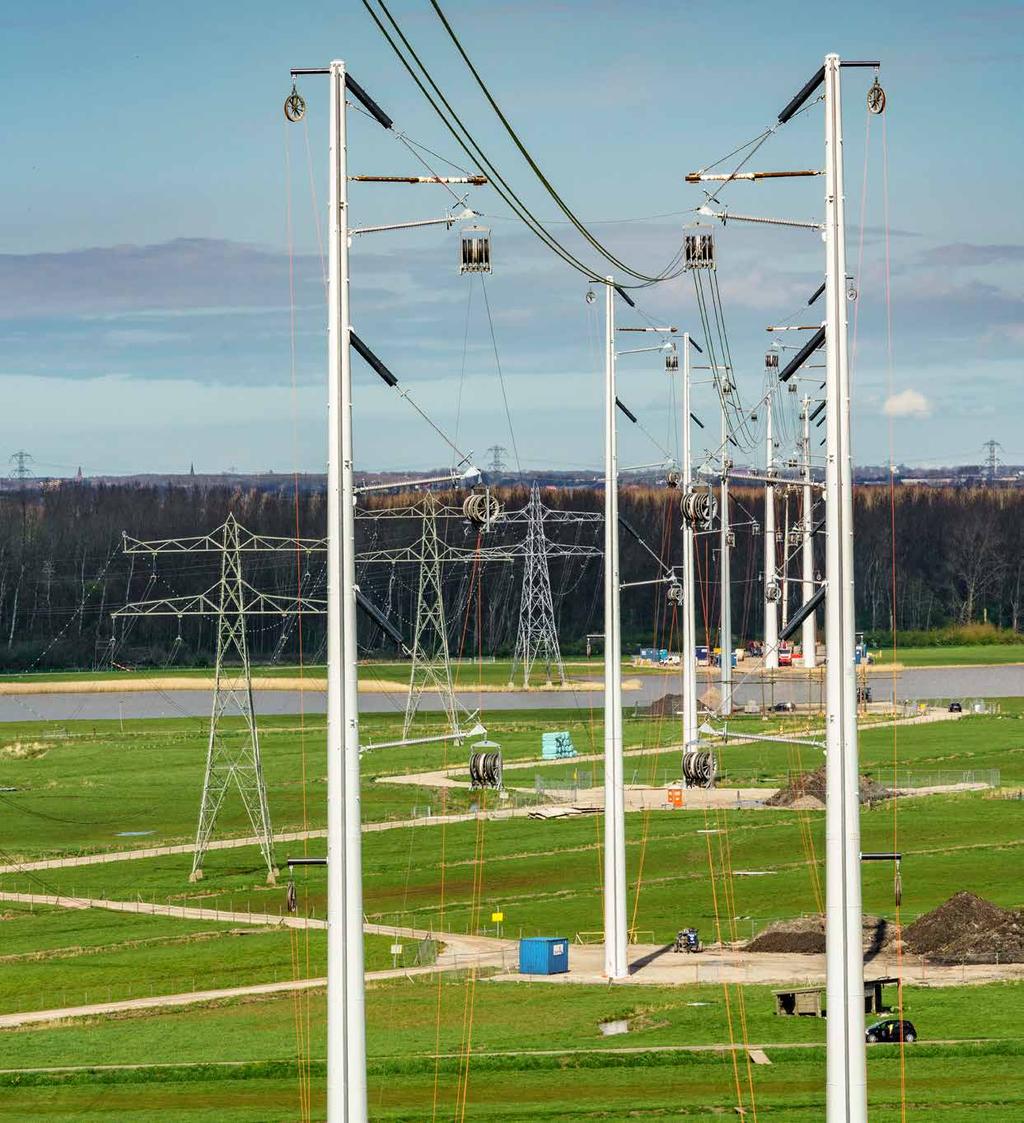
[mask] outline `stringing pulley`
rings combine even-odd
[[[284,103],[284,112],[288,121],[292,123],[297,123],[304,117],[306,110],[306,103],[304,99],[298,92],[294,82],[292,89]]]
[[[294,878],[290,878],[287,888],[286,897],[286,906],[289,913],[297,913],[297,892]]]
[[[869,89],[867,95],[867,108],[870,113],[878,115],[885,111],[886,103],[886,96],[884,90],[879,83],[877,75],[876,74],[873,84]]]

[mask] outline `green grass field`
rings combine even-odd
[[[912,667],[1024,664],[1024,644],[990,643],[934,646],[899,646],[895,658],[901,665]],[[0,673],[0,683],[78,683],[86,681],[159,683],[164,678],[208,680],[213,678],[213,667],[169,667],[142,667],[135,670],[83,670]],[[511,659],[498,658],[481,661],[470,659],[452,662],[456,685],[466,691],[480,684],[489,687],[522,686],[521,674],[513,678]],[[359,667],[360,680],[365,683],[408,681],[409,661],[388,661],[366,660]],[[305,677],[313,680],[326,678],[326,667],[321,664],[253,665],[252,674],[255,679]],[[599,681],[603,674],[603,657],[568,656],[564,661],[569,680]],[[621,660],[626,677],[679,674],[679,669],[634,665],[631,655]],[[893,662],[892,648],[883,648],[872,650],[875,665],[884,665]],[[530,686],[543,686],[546,680],[543,669],[535,668],[530,679]]]
[[[986,644],[955,646],[911,647],[897,647],[896,661],[909,667],[988,665],[998,665],[1024,663],[1024,643],[1018,644]],[[885,664],[893,662],[893,653],[891,648],[871,651],[876,664]]]
[[[491,1120],[711,1118],[754,1106],[766,1119],[820,1120],[824,1082],[823,1021],[775,1018],[767,987],[729,987],[733,1024],[742,990],[748,1043],[764,1045],[773,1064],[751,1068],[721,1051],[686,1052],[664,1046],[725,1046],[731,1035],[722,987],[553,986],[456,976],[404,978],[370,986],[367,1004],[371,1118],[386,1120],[464,1119]],[[4,1030],[0,1119],[291,1120],[302,1118],[298,1056],[309,1057],[310,1118],[323,1119],[324,998],[316,991]],[[149,846],[190,840],[201,784],[206,735],[203,720],[5,725],[0,734],[0,823],[0,861]],[[521,819],[411,826],[364,834],[365,908],[370,920],[489,934],[492,907],[505,911],[505,935],[592,932],[601,928],[601,819],[596,817],[549,822]],[[0,903],[0,1013],[317,976],[324,972],[324,934],[93,910],[63,910]],[[818,910],[824,823],[821,813],[680,810],[627,815],[629,909],[644,939],[666,941],[687,922],[715,937],[713,889],[734,894],[721,935],[745,938],[770,919]],[[981,987],[907,988],[904,1002],[923,1039],[907,1051],[906,1096],[910,1118],[946,1123],[1024,1120],[1024,1034],[1018,1014],[1024,983]],[[1020,867],[1023,803],[968,792],[900,802],[897,811],[906,921],[965,887],[1008,907],[1024,905]],[[203,883],[188,885],[189,854],[0,875],[0,891],[51,893],[281,913],[285,884],[268,888],[257,847],[210,851]],[[1024,707],[1017,700],[997,716],[861,733],[863,770],[883,775],[894,762],[917,775],[999,769],[1005,785],[1024,784]],[[267,718],[262,743],[275,828],[323,827],[323,719]],[[367,821],[469,807],[470,794],[380,782],[379,777],[460,764],[467,750],[435,744],[365,754],[362,813]],[[488,729],[510,762],[536,759],[542,729],[569,728],[581,754],[601,748],[601,725],[592,714],[551,711],[489,715]],[[727,774],[768,781],[820,762],[820,752],[775,742],[723,747]],[[627,779],[661,781],[678,763],[676,722],[628,718],[625,745],[663,750],[627,761]],[[899,1052],[878,1046],[868,1052],[872,1120],[901,1120]],[[888,849],[893,845],[894,809],[885,803],[862,814],[864,849]],[[312,868],[296,875],[300,913],[322,917],[326,906],[323,870]],[[865,909],[892,916],[891,874],[871,865],[864,870]],[[523,787],[584,767],[600,783],[600,761],[508,771]],[[806,717],[736,718],[734,732],[806,729]],[[391,967],[390,937],[370,936],[365,941],[368,970]],[[396,736],[397,718],[375,717],[363,721],[363,743]],[[248,834],[242,810],[228,801],[217,833]],[[616,1016],[631,1019],[626,1037],[603,1038],[597,1023]],[[278,859],[304,852],[300,842],[281,846]],[[417,945],[406,940],[402,963],[412,964]],[[307,853],[323,853],[323,839],[312,839]],[[131,1070],[97,1070],[98,1065],[139,1065]]]
[[[745,988],[747,1042],[764,1046],[773,1065],[748,1069],[742,1053],[735,1071],[730,1053],[659,1051],[686,1042],[727,1045],[729,1030],[722,987],[625,988],[552,986],[451,978],[441,983],[420,979],[371,986],[367,1001],[370,1106],[373,1119],[406,1120],[452,1117],[464,1092],[467,1120],[711,1118],[753,1101],[759,1114],[782,1119],[820,1119],[823,1101],[824,1023],[817,1019],[777,1019],[768,988]],[[314,1119],[323,1119],[324,1005],[322,991],[296,1002],[288,997],[221,1003],[202,1008],[5,1034],[6,1067],[20,1070],[83,1065],[86,1071],[0,1074],[0,1109],[10,1117],[80,1113],[100,1118],[100,1105],[132,1118],[283,1120],[299,1118],[299,1057],[310,1058]],[[920,1026],[941,1026],[944,1038],[982,1041],[954,1046],[919,1044],[906,1049],[906,1097],[912,1118],[971,1121],[1024,1118],[1024,1079],[1019,1018],[1021,984],[995,984],[975,989],[907,988],[904,1011]],[[898,1049],[880,1046],[868,1051],[873,1119],[898,1119],[901,1083]],[[602,1038],[597,1025],[611,1018],[629,1018],[632,1031],[624,1037]],[[130,1071],[89,1072],[95,1064],[148,1066]],[[472,1002],[472,1026],[464,1013]]]

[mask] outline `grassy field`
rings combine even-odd
[[[67,910],[3,902],[0,930],[4,936],[0,953],[0,1014],[113,1001],[196,990],[221,989],[251,983],[283,982],[294,978],[296,962],[301,964],[303,976],[318,977],[326,974],[326,944],[323,930],[302,931],[109,912],[97,909]],[[367,971],[393,968],[390,937],[368,934],[364,940]],[[415,965],[417,944],[406,940],[398,966]]]
[[[180,667],[170,666],[133,669],[47,671],[0,673],[0,684],[11,683],[151,682],[156,686],[164,679],[211,680],[214,672],[213,667]],[[990,665],[1024,663],[1024,644],[985,643],[935,646],[898,646],[895,660],[907,667]],[[513,678],[511,660],[506,657],[481,661],[470,659],[452,661],[456,685],[467,691],[481,684],[488,687],[523,686],[521,673]],[[366,660],[359,665],[360,680],[365,683],[382,682],[407,682],[410,668],[409,660],[393,661]],[[253,665],[252,672],[254,679],[303,677],[317,681],[326,677],[326,667],[320,664]],[[590,658],[569,656],[564,661],[568,679],[579,681],[600,681],[603,674],[603,656]],[[622,659],[623,673],[628,677],[655,675],[679,675],[679,669],[634,665],[631,655]],[[885,665],[894,661],[891,646],[871,650],[875,665]],[[546,680],[543,668],[535,668],[530,679],[530,686],[543,686]]]
[[[735,1071],[730,1053],[655,1051],[694,1040],[725,1046],[730,1037],[721,987],[628,988],[566,987],[453,979],[441,983],[417,979],[374,986],[367,993],[370,1117],[385,1120],[422,1120],[437,1106],[437,1118],[451,1119],[464,1092],[467,1120],[710,1118],[754,1101],[759,1114],[782,1119],[820,1119],[823,1099],[824,1023],[816,1019],[777,1019],[768,988],[745,988],[746,1030],[736,1041],[764,1045],[773,1065],[749,1069],[742,1054]],[[7,1068],[37,1069],[60,1065],[170,1065],[123,1072],[20,1073],[16,1082],[1,1075],[0,1111],[21,1118],[37,1113],[100,1118],[98,1100],[121,1117],[268,1120],[297,1119],[299,1098],[297,1055],[312,1059],[312,1119],[323,1117],[324,997],[316,992],[297,1004],[290,998],[233,1001],[195,1010],[34,1029],[4,1036]],[[904,1011],[921,1027],[940,1027],[944,1039],[985,1039],[977,1044],[942,1047],[922,1042],[906,1050],[906,1098],[913,1118],[971,1121],[1024,1118],[1024,1079],[1018,1011],[1024,987],[1000,983],[972,990],[907,988]],[[898,1119],[901,1086],[898,1049],[877,1046],[868,1052],[873,1119]],[[597,1025],[611,1018],[629,1018],[631,1030],[626,1037],[602,1038]],[[307,1017],[312,1036],[298,1045]],[[473,1009],[472,1027],[465,1016],[468,997]]]
[[[1024,663],[1024,643],[1018,644],[986,644],[955,646],[898,647],[895,661],[909,667],[997,665]],[[872,650],[872,655],[876,664],[885,664],[893,662],[893,653],[890,649]]]
[[[823,1021],[775,1018],[768,988],[730,987],[735,1040],[744,1037],[735,1016],[742,992],[748,1042],[764,1045],[773,1064],[750,1069],[721,1052],[656,1051],[668,1045],[724,1046],[731,1038],[723,987],[564,987],[449,976],[375,983],[367,993],[371,1118],[398,1120],[445,1119],[489,1120],[713,1118],[743,1105],[768,1119],[820,1120],[824,1084]],[[297,1052],[311,1057],[309,1118],[323,1119],[324,995],[315,992],[4,1031],[0,1119],[283,1120],[301,1119]],[[191,838],[205,755],[205,721],[168,721],[6,726],[0,735],[0,831],[0,863],[19,857],[148,846]],[[365,909],[371,920],[488,934],[491,908],[505,911],[505,935],[592,932],[601,928],[601,819],[550,822],[519,819],[414,826],[364,834]],[[323,974],[324,935],[92,910],[67,911],[0,905],[0,1013]],[[713,890],[732,893],[720,934],[745,938],[770,919],[819,909],[824,817],[818,812],[680,811],[627,815],[629,914],[644,939],[667,940],[685,923],[716,936]],[[1024,984],[976,988],[907,988],[905,1012],[917,1022],[923,1041],[907,1051],[906,1094],[911,1117],[941,1123],[1024,1120],[1024,1038],[1019,1013]],[[903,854],[904,922],[965,887],[1006,906],[1024,906],[1020,868],[1023,803],[967,793],[901,802],[895,821]],[[284,909],[284,886],[267,887],[257,847],[210,851],[202,884],[188,885],[189,854],[0,876],[0,890],[191,904],[275,913]],[[1005,784],[1024,784],[1024,705],[1014,700],[996,717],[970,716],[958,722],[861,732],[863,768],[881,774],[897,760],[917,774],[1000,768]],[[276,828],[324,825],[323,719],[272,718],[261,733]],[[364,755],[363,817],[382,820],[442,806],[436,789],[380,783],[379,776],[438,768],[464,759],[465,750],[439,744]],[[590,714],[492,714],[487,726],[509,762],[536,759],[542,729],[569,728],[580,753],[601,748],[601,726]],[[821,762],[815,749],[762,743],[726,746],[721,754],[729,773],[766,780]],[[664,751],[630,759],[626,778],[659,778],[678,763],[676,722],[629,718],[625,744]],[[900,1121],[901,1074],[897,1050],[879,1046],[868,1053],[872,1120]],[[894,810],[888,803],[863,812],[864,849],[893,846]],[[892,916],[891,875],[878,865],[864,868],[865,909]],[[296,876],[300,912],[324,916],[324,871],[313,867]],[[736,732],[805,729],[807,718],[740,718],[729,726]],[[600,781],[599,762],[522,769],[523,786],[582,767]],[[366,938],[367,968],[391,967],[388,936]],[[363,742],[395,736],[397,718],[375,717],[364,721]],[[219,828],[225,833],[246,833],[244,814],[229,801]],[[615,1016],[631,1020],[627,1037],[603,1038],[597,1024]],[[469,806],[468,792],[445,797],[449,812]],[[96,1064],[144,1066],[126,1071],[95,1071]],[[977,1038],[982,1042],[944,1046],[928,1042]],[[68,1073],[25,1071],[85,1065]],[[404,962],[411,962],[416,945],[405,940]],[[278,855],[303,852],[295,842]]]

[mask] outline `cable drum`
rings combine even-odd
[[[717,513],[718,507],[717,499],[709,486],[706,490],[690,490],[680,498],[680,509],[683,517],[687,524],[694,527],[699,526],[706,529],[710,527]]]
[[[684,753],[682,760],[682,770],[684,782],[689,789],[697,787],[709,789],[713,787],[717,771],[717,761],[713,752],[705,750],[697,750]]]
[[[463,503],[463,514],[472,523],[477,526],[487,528],[499,518],[502,512],[502,506],[498,499],[488,492],[474,492],[467,496]]]
[[[471,787],[475,789],[485,788],[502,789],[502,760],[500,751],[492,752],[482,751],[472,753],[469,760],[469,771]]]

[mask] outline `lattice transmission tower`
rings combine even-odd
[[[986,455],[985,462],[986,478],[990,483],[995,481],[999,477],[1001,444],[997,441],[992,439],[982,445]]]
[[[220,582],[199,594],[130,602],[114,613],[114,617],[173,616],[211,616],[217,621],[217,647],[214,694],[209,731],[204,780],[190,881],[203,878],[203,862],[220,810],[229,792],[236,789],[268,869],[268,884],[275,883],[277,875],[273,836],[253,696],[246,626],[250,615],[324,614],[327,601],[305,596],[285,597],[261,593],[244,578],[242,556],[248,552],[324,550],[325,540],[259,536],[243,528],[230,513],[224,524],[206,536],[141,542],[124,535],[124,549],[127,554],[221,553]],[[229,728],[225,719],[241,717],[241,729]]]
[[[420,519],[421,535],[413,545],[360,550],[355,560],[361,565],[390,564],[416,564],[419,568],[416,615],[412,645],[405,648],[412,660],[402,737],[407,739],[425,690],[438,692],[452,735],[461,740],[472,722],[479,716],[458,702],[452,671],[444,597],[443,568],[450,563],[481,565],[496,562],[513,564],[528,556],[531,520],[543,535],[543,574],[536,577],[546,583],[548,604],[552,601],[547,564],[552,557],[585,560],[602,556],[599,547],[549,540],[543,526],[601,522],[601,513],[554,510],[544,506],[538,493],[525,508],[505,512],[491,492],[472,492],[461,505],[445,505],[432,495],[412,507],[360,511],[360,519],[386,520]],[[447,542],[438,529],[442,520],[468,521],[494,541],[471,548]],[[523,537],[508,542],[508,532],[516,533],[521,523],[528,527]],[[549,608],[548,617],[554,628],[554,610]]]
[[[442,544],[438,534],[438,504],[431,497],[422,506],[422,531],[417,550],[420,562],[415,625],[411,653],[411,670],[403,726],[403,737],[408,737],[425,689],[437,691],[452,733],[460,732],[462,715],[469,716],[456,699],[451,664],[443,591]]]
[[[561,686],[565,684],[565,672],[560,650],[554,611],[549,564],[549,545],[544,526],[544,510],[538,485],[533,484],[526,508],[527,529],[524,545],[524,570],[518,632],[509,679],[510,685],[521,667],[524,687],[528,686],[532,669],[538,664],[544,665],[547,684],[552,686],[555,673]]]

